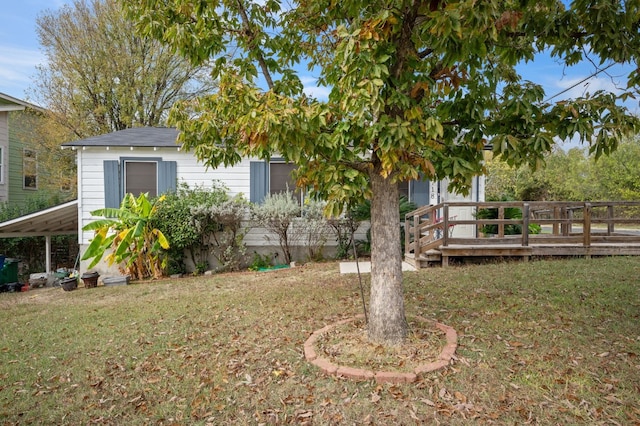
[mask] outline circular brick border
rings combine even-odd
[[[448,365],[454,354],[457,348],[457,333],[452,327],[430,320],[420,317],[415,317],[417,320],[434,323],[435,327],[445,333],[446,337],[446,343],[437,360],[429,363],[418,366],[411,372],[397,372],[375,371],[337,365],[324,358],[317,356],[314,346],[316,341],[323,333],[327,332],[336,327],[365,317],[362,313],[354,317],[338,321],[313,332],[304,343],[304,354],[307,361],[316,366],[325,374],[359,380],[369,380],[374,379],[378,383],[414,383],[420,375],[443,368]]]

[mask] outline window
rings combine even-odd
[[[276,160],[269,163],[262,161],[250,162],[250,201],[253,203],[261,203],[267,193],[271,194],[287,190],[287,183],[292,191],[295,187],[295,182],[291,177],[291,172],[295,169],[295,165]],[[399,184],[399,194],[407,197],[418,206],[429,205],[429,194],[430,182],[426,178]],[[302,198],[298,190],[296,193],[298,199]]]
[[[23,149],[23,189],[37,189],[37,155],[35,151],[28,149]]]
[[[260,203],[267,194],[275,194],[288,190],[295,193],[297,199],[301,202],[301,195],[300,190],[297,190],[295,181],[292,177],[292,173],[296,167],[294,164],[276,160],[271,162],[250,162],[250,201],[254,203]]]
[[[124,161],[125,168],[124,191],[126,193],[131,193],[136,197],[142,193],[148,193],[150,198],[156,197],[158,195],[157,186],[157,162],[147,161],[143,162],[139,161]]]
[[[167,192],[177,190],[177,163],[173,161],[164,161],[160,158],[120,158],[120,160],[104,160],[104,178],[105,208],[119,208],[125,193],[131,193],[137,195],[148,192],[151,198]]]
[[[269,164],[269,194],[275,194],[288,191],[292,192],[299,202],[301,201],[301,191],[296,188],[296,182],[291,173],[297,168],[294,164],[288,163],[273,162]]]

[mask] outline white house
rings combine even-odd
[[[231,167],[208,168],[196,160],[192,153],[183,151],[176,141],[178,133],[175,128],[155,128],[145,127],[124,130],[63,144],[63,148],[70,148],[77,151],[78,188],[78,228],[80,252],[84,253],[94,234],[81,228],[96,219],[90,212],[107,207],[118,207],[125,193],[139,194],[146,191],[152,196],[176,189],[179,181],[191,186],[211,186],[214,181],[220,181],[228,187],[231,195],[244,194],[251,202],[259,203],[267,193],[274,193],[285,189],[290,183],[289,175],[294,166],[276,158],[268,162],[248,158]],[[434,204],[459,197],[446,191],[446,185],[441,183],[431,184],[427,181],[414,181],[401,186],[400,190],[418,205]],[[261,230],[253,230],[246,236],[247,247],[267,245]],[[483,178],[477,178],[472,192],[466,200],[475,201],[484,199]],[[84,270],[85,264],[81,264],[79,269]]]

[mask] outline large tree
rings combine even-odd
[[[433,179],[448,178],[455,190],[468,190],[472,176],[483,172],[483,149],[490,140],[495,154],[511,164],[536,164],[554,145],[554,137],[581,136],[599,156],[614,149],[620,136],[634,132],[637,120],[618,104],[618,96],[602,92],[554,104],[546,102],[542,86],[521,79],[515,67],[542,52],[571,65],[587,58],[608,62],[637,63],[640,50],[638,2],[575,0],[568,9],[561,1],[391,0],[301,0],[296,2],[229,0],[207,1],[186,0],[126,2],[142,31],[168,43],[197,64],[213,59],[220,84],[218,93],[176,106],[169,119],[179,127],[183,144],[211,166],[237,163],[243,155],[267,158],[276,153],[298,165],[297,183],[329,201],[329,211],[339,213],[350,201],[371,198],[372,271],[368,337],[373,341],[395,344],[403,342],[407,332],[404,307],[399,236],[397,183],[423,176]],[[306,97],[296,67],[303,63],[319,75],[318,82],[331,90],[327,101]],[[629,77],[630,86],[638,82],[636,67]]]
[[[54,119],[68,129],[78,138],[82,138],[138,126],[156,126],[165,122],[169,108],[179,99],[187,99],[212,91],[213,81],[204,78],[209,70],[205,63],[194,65],[171,49],[154,39],[136,35],[132,21],[128,20],[116,0],[75,0],[57,10],[47,10],[37,18],[36,30],[47,59],[46,63],[39,67],[33,94],[39,103],[48,109]]]

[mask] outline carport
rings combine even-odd
[[[78,235],[78,201],[74,200],[48,209],[33,213],[14,219],[0,223],[0,238],[29,237],[33,237],[44,236],[46,243],[46,270],[47,274],[51,273],[51,237],[58,235]]]

